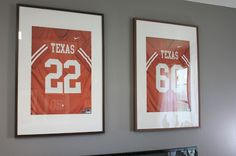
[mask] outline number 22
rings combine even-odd
[[[81,72],[80,65],[76,60],[68,60],[64,63],[64,67],[63,64],[57,59],[48,59],[45,63],[45,67],[48,68],[49,68],[53,65],[57,66],[56,67],[56,73],[49,73],[45,78],[45,93],[63,93],[63,86],[64,86],[64,93],[81,93],[81,82],[77,82],[75,83],[75,87],[70,87],[70,80],[72,80],[76,79],[80,76]],[[69,68],[70,66],[74,66],[75,68],[75,73],[71,74],[67,74],[64,78],[64,85],[63,84],[63,82],[57,82],[57,83],[56,87],[52,87],[51,82],[52,79],[58,79],[62,76],[63,72],[63,67],[65,68]]]

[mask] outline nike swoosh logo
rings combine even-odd
[[[74,37],[74,40],[76,40],[80,38],[81,37]]]

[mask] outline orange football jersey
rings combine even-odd
[[[92,71],[91,69],[92,65],[91,54],[92,56],[91,47],[91,32],[87,31],[73,30],[53,28],[32,26],[32,46],[31,69],[31,115],[56,114],[72,114],[91,113],[91,77]]]
[[[147,37],[146,40],[146,67],[147,89],[147,112],[164,112],[187,111],[191,111],[190,102],[190,56],[189,41],[178,40],[161,38]]]

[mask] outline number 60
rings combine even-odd
[[[161,75],[161,69],[165,70],[164,71],[164,73],[168,74],[169,72],[169,68],[166,64],[162,63],[159,63],[156,67],[156,88],[159,92],[164,93],[166,93],[170,88],[171,85],[171,90],[174,90],[172,91],[177,92],[176,83],[176,71],[179,70],[183,69],[181,65],[173,65],[171,68],[170,74],[171,76],[170,81],[169,78],[165,75]],[[161,81],[164,81],[164,85],[161,86]],[[171,84],[170,86],[170,82],[171,80]]]

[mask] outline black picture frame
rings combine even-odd
[[[199,81],[198,34],[198,27],[194,25],[176,23],[140,18],[133,18],[133,47],[134,69],[134,129],[136,131],[145,131],[166,130],[184,128],[196,128],[200,127]],[[171,70],[175,64],[178,68],[181,64],[181,69],[185,70],[185,76],[181,77],[186,80],[185,87],[184,96],[180,96],[180,91],[176,92],[177,89],[181,89],[176,87],[177,85],[176,78],[171,77],[171,75],[176,75],[173,77],[177,77],[176,70]],[[184,109],[179,109],[180,101],[184,101]],[[179,47],[185,47],[185,52],[176,50]],[[175,63],[178,61],[185,63],[187,67],[182,67],[181,63]],[[157,76],[157,65],[160,69],[159,76]],[[184,56],[180,54],[188,54],[187,58]],[[184,97],[185,96],[186,100],[178,100]],[[163,65],[165,67],[159,66],[159,64]],[[176,43],[176,47],[172,46]]]
[[[57,135],[68,134],[79,134],[104,133],[104,81],[104,15],[100,13],[96,13],[47,7],[36,6],[23,4],[17,4],[17,70],[17,76],[16,81],[17,85],[16,94],[16,137],[27,136]],[[76,78],[68,79],[69,89],[65,87],[59,94],[68,94],[64,96],[68,99],[64,100],[61,106],[66,108],[66,104],[71,105],[73,101],[71,95],[75,96],[80,93],[82,94],[84,89],[80,92],[77,90],[73,92],[73,88],[78,89],[77,81],[81,81],[81,86],[84,88],[88,88],[84,94],[85,98],[81,96],[81,101],[90,101],[85,104],[84,109],[75,108],[75,113],[70,109],[67,108],[64,112],[62,107],[61,111],[54,107],[54,112],[49,110],[49,105],[47,110],[33,112],[32,99],[32,63],[39,64],[33,57],[34,37],[34,33],[33,28],[37,28],[34,30],[43,31],[38,34],[43,34],[45,30],[49,32],[56,31],[62,32],[66,31],[71,33],[80,34],[81,44],[72,45],[73,41],[65,39],[54,39],[62,49],[57,51],[58,53],[57,59],[60,59],[59,53],[80,52],[80,60],[84,58],[84,62],[88,64],[83,66],[78,60],[72,60],[80,63],[75,65],[70,60],[68,69],[74,66],[71,70],[72,72],[74,68],[74,76],[78,69],[85,71],[85,67],[90,66],[89,70],[87,70],[87,75],[89,75],[91,86],[87,85],[83,85],[83,80],[79,78],[83,73],[79,73]],[[84,45],[86,44],[81,42],[88,42],[88,53],[82,50],[75,49],[80,45]],[[45,41],[48,47],[48,51],[53,51],[49,44],[50,40],[42,37],[40,42]],[[41,57],[44,52],[41,47],[36,57]],[[43,105],[50,102],[46,102],[44,103],[37,102],[38,106]],[[42,82],[45,84],[42,92],[46,93],[46,83]],[[54,95],[58,95],[58,93],[51,92],[46,94]],[[56,88],[52,84],[53,79],[51,79],[51,89]],[[42,96],[41,99],[45,101],[45,96]],[[69,51],[64,48],[67,46],[69,47]],[[56,66],[53,62],[50,66]],[[74,85],[70,85],[74,79]],[[75,99],[73,105],[76,107]],[[71,89],[70,92],[64,91]],[[65,85],[65,79],[62,83]],[[87,38],[83,37],[87,35]],[[35,75],[37,78],[39,75]],[[71,100],[72,102],[67,102]]]

